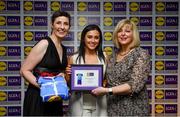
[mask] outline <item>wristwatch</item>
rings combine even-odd
[[[113,95],[113,93],[112,88],[108,88],[108,93],[109,95]]]

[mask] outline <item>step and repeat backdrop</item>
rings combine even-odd
[[[179,14],[179,0],[150,0],[146,1],[140,0],[120,0],[98,0],[94,1],[90,0],[0,0],[0,116],[22,116],[23,108],[22,106],[25,92],[28,84],[24,80],[19,74],[19,70],[21,66],[21,63],[31,50],[32,46],[43,37],[49,35],[51,31],[50,22],[50,17],[54,11],[59,10],[68,11],[72,17],[71,25],[72,25],[70,32],[63,42],[68,48],[67,52],[70,55],[77,50],[82,29],[88,24],[98,24],[102,30],[104,39],[103,40],[103,48],[110,56],[113,50],[112,35],[113,30],[119,20],[124,18],[128,18],[135,22],[139,28],[141,41],[141,47],[149,51],[151,58],[152,70],[147,82],[149,94],[149,105],[151,108],[151,114],[154,116],[175,116],[180,115],[180,105],[178,105],[180,98],[180,60],[179,37]],[[68,108],[68,102],[64,102],[64,111],[66,112]]]

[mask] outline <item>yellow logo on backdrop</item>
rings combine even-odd
[[[157,75],[155,78],[155,82],[157,85],[161,85],[164,84],[164,77],[161,75]]]
[[[6,38],[6,33],[2,31],[0,31],[0,41],[4,41]]]
[[[85,26],[87,23],[87,18],[82,16],[80,18],[79,16],[78,22],[79,26]]]
[[[105,32],[104,35],[105,40],[108,41],[112,40],[112,33],[110,32]]]
[[[160,46],[159,46],[157,47],[156,48],[156,55],[160,55],[158,56],[163,55],[164,55],[165,49],[164,51],[164,47]]]
[[[113,7],[113,6],[111,2],[106,2],[104,5],[104,10],[107,11],[112,11]]]
[[[78,5],[78,11],[86,11],[87,9],[87,3],[83,2],[79,2]]]
[[[162,61],[156,61],[155,66],[156,69],[159,70],[163,70],[164,68],[164,62]]]
[[[6,48],[2,46],[0,46],[0,56],[5,56],[7,51],[6,52]]]
[[[165,9],[165,4],[163,2],[160,2],[156,3],[156,10],[159,11],[164,11]]]
[[[31,16],[26,16],[24,20],[25,22],[26,27],[27,26],[31,26],[33,23],[33,17]]]
[[[3,101],[7,99],[7,95],[4,91],[0,91],[0,101]]]
[[[165,34],[164,33],[160,31],[161,32],[156,32],[155,37],[158,41],[161,41],[165,39]]]
[[[5,10],[5,6],[6,6],[4,1],[0,1],[0,11]]]
[[[107,26],[112,26],[113,22],[113,19],[110,17],[105,17],[104,20],[104,25]]]
[[[0,62],[0,71],[5,71],[7,67],[6,63],[1,61]]]
[[[155,112],[158,113],[163,113],[164,111],[164,106],[160,104],[159,104],[155,106]]]
[[[25,80],[24,82],[25,86],[28,86],[29,84],[29,82]]]
[[[5,116],[7,112],[7,109],[4,107],[0,107],[0,116]]]
[[[4,26],[6,23],[6,18],[4,16],[0,16],[0,26]]]
[[[60,7],[61,7],[59,2],[57,1],[53,1],[51,4],[51,9],[54,11],[56,11],[60,9]]]
[[[157,90],[156,89],[155,94],[156,99],[163,99],[164,97],[164,91],[162,90]]]
[[[130,20],[133,21],[136,25],[139,24],[139,18],[137,17],[131,17]]]
[[[0,76],[0,86],[5,86],[7,83],[7,81],[5,77],[4,76]]]
[[[162,17],[157,17],[156,20],[156,25],[159,26],[163,26],[165,23],[165,19]]]
[[[81,32],[78,32],[77,35],[79,42],[81,39]]]
[[[131,3],[130,4],[130,10],[134,12],[137,11],[138,11],[139,7],[139,4],[137,2],[133,2]]]
[[[110,47],[105,47],[104,50],[105,51],[107,55],[111,55],[112,53],[112,48]]]
[[[29,31],[27,31],[26,33],[25,31],[24,37],[26,41],[32,41],[33,37],[33,33]]]
[[[32,47],[25,47],[24,50],[24,52],[26,56],[29,55],[30,51],[31,51]]]
[[[32,1],[25,1],[24,4],[24,9],[27,11],[29,11],[33,9],[33,5]]]

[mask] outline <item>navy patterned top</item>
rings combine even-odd
[[[146,81],[151,70],[150,63],[150,57],[147,51],[141,48],[142,47],[138,47],[136,48],[135,48],[125,56],[122,60],[117,62],[116,60],[116,56],[114,53],[110,58],[109,62],[107,66],[107,71],[106,78],[107,76],[108,87],[111,87],[119,85],[126,83],[130,85],[131,87],[132,93],[128,95],[108,95],[107,101],[108,105],[108,115],[111,116],[147,116],[150,114],[148,98],[148,94],[146,86]]]

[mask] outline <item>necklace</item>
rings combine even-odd
[[[120,56],[124,56],[128,54],[130,51],[130,50],[126,52],[122,54],[123,53],[119,53]]]

